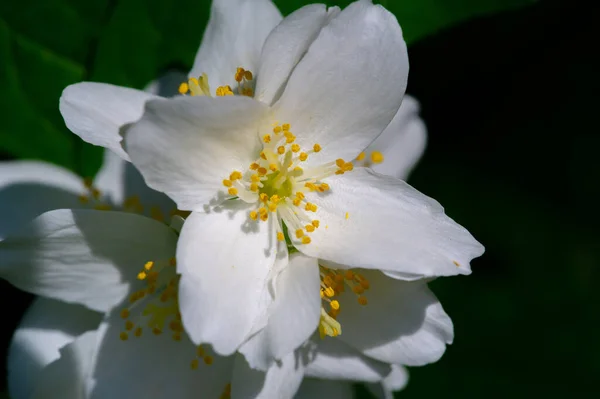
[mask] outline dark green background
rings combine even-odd
[[[600,203],[600,179],[598,109],[600,94],[597,11],[582,2],[564,1],[490,0],[390,0],[382,2],[400,18],[409,47],[411,68],[408,92],[421,100],[423,117],[429,127],[429,143],[425,156],[410,180],[414,186],[443,203],[448,214],[469,229],[486,247],[486,254],[473,262],[473,275],[438,280],[431,284],[455,323],[456,340],[439,363],[411,370],[411,381],[401,398],[448,397],[598,397],[597,377],[600,373],[600,327],[596,294],[600,249],[599,216],[596,208]],[[110,82],[140,88],[167,68],[189,69],[207,19],[209,2],[198,0],[96,0],[9,0],[0,3],[0,149],[3,158],[35,158],[48,160],[91,176],[100,164],[99,151],[68,133],[57,110],[57,99],[65,85],[84,79]],[[2,282],[4,313],[1,335],[4,349],[30,298]],[[302,0],[276,1],[285,14],[308,2]]]

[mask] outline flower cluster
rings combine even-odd
[[[469,261],[483,253],[483,247],[462,227],[446,216],[440,204],[403,182],[425,148],[425,131],[416,100],[404,95],[408,74],[406,47],[396,18],[382,7],[360,0],[343,9],[310,4],[283,18],[270,0],[213,0],[211,19],[188,77],[161,79],[144,91],[85,81],[65,88],[59,107],[69,129],[86,141],[106,148],[104,165],[94,180],[83,180],[63,170],[37,161],[0,164],[0,190],[32,187],[37,194],[32,207],[20,203],[0,232],[0,274],[19,288],[39,295],[13,339],[8,377],[15,399],[42,396],[51,389],[61,398],[165,397],[280,398],[350,395],[350,381],[366,382],[375,393],[387,397],[407,383],[405,367],[437,361],[453,338],[452,322],[426,284],[430,278],[470,273]],[[42,360],[34,363],[26,355],[34,350]]]

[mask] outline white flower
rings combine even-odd
[[[362,166],[361,152],[387,128],[397,130],[392,120],[399,110],[407,80],[408,62],[401,31],[394,16],[367,1],[355,2],[343,11],[318,5],[306,6],[282,20],[270,2],[224,1],[214,2],[212,16],[188,82],[179,87],[185,96],[165,101],[109,85],[83,83],[67,87],[61,99],[61,110],[69,128],[87,141],[113,149],[134,162],[150,186],[171,196],[181,209],[193,212],[186,220],[177,251],[178,271],[182,274],[179,297],[184,324],[194,343],[210,342],[218,354],[229,355],[246,343],[242,350],[253,367],[265,368],[302,345],[317,328],[325,335],[338,335],[342,330],[336,314],[340,303],[334,296],[349,295],[326,281],[353,269],[347,290],[370,285],[369,305],[357,311],[354,319],[345,309],[338,317],[347,317],[342,337],[364,352],[376,341],[379,345],[367,354],[391,364],[421,364],[438,359],[451,337],[451,322],[424,284],[381,279],[381,287],[369,284],[370,274],[379,283],[381,275],[370,268],[404,280],[470,273],[469,261],[483,252],[483,248],[466,230],[444,215],[442,206],[396,178],[379,175]],[[407,300],[403,322],[388,317],[389,302],[381,310],[371,304],[378,298],[385,302],[389,291],[397,294],[389,298]],[[363,337],[357,336],[370,316],[383,323]],[[381,149],[371,160],[376,163],[384,153]],[[336,340],[317,340],[317,347]],[[288,247],[301,253],[288,257]],[[127,152],[120,145],[124,133]],[[348,301],[366,303],[364,297]]]

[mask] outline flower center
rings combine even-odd
[[[348,288],[357,296],[358,303],[364,306],[368,303],[367,298],[362,294],[371,287],[369,281],[361,274],[351,270],[338,270],[332,269],[319,265],[321,283],[320,294],[322,301],[321,317],[318,329],[321,337],[330,336],[334,337],[341,334],[341,325],[336,319],[341,310],[341,305],[338,299],[341,294]],[[330,310],[325,311],[326,305]]]
[[[254,84],[252,72],[238,66],[234,78],[237,83],[237,87],[233,89],[228,85],[218,87],[215,92],[215,96],[224,96],[235,95],[235,94],[253,97],[254,93]],[[203,73],[199,78],[190,77],[187,82],[180,83],[178,90],[181,95],[200,96],[211,96],[211,92],[207,74]]]

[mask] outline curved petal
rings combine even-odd
[[[132,161],[142,174],[150,187],[168,194],[178,205],[180,209],[201,211],[210,202],[215,205],[222,201],[225,193],[222,181],[230,175],[234,170],[245,171],[250,163],[255,161],[261,149],[259,140],[258,131],[264,122],[268,111],[266,106],[257,101],[241,96],[232,96],[219,98],[199,97],[182,97],[169,100],[161,99],[148,102],[143,117],[126,130],[126,147]]]
[[[390,371],[390,365],[365,356],[339,339],[339,337],[334,338],[326,337],[324,339],[314,338],[306,350],[306,354],[304,360],[306,364],[305,375],[309,377],[349,381],[378,382],[382,380]]]
[[[97,333],[95,330],[84,333],[72,342],[60,350],[60,358],[56,360],[45,368],[40,375],[38,382],[30,399],[47,399],[50,392],[53,397],[64,399],[87,399],[86,386],[87,382],[92,366],[91,360],[96,346]]]
[[[116,304],[127,294],[129,286],[127,278],[136,275],[147,261],[157,259],[170,259],[175,251],[176,234],[164,224],[142,216],[127,213],[81,210],[56,210],[43,214],[19,231],[0,242],[0,276],[22,290],[71,303],[79,303],[93,310],[106,311]]]
[[[384,131],[366,150],[367,161],[375,172],[405,180],[408,176],[421,157],[425,149],[427,138],[427,130],[423,121],[419,116],[419,104],[417,100],[407,95],[404,98],[401,106],[393,120]],[[369,159],[373,151],[378,151],[383,155],[384,159],[382,163],[370,163]]]
[[[87,331],[95,330],[101,322],[102,315],[79,305],[70,304],[46,298],[40,297],[35,299],[25,314],[14,334],[8,352],[7,368],[8,390],[12,399],[26,399],[30,398],[40,378],[42,371],[46,366],[59,358],[60,354],[59,350],[64,346],[74,341],[76,337]]]
[[[359,304],[354,293],[350,291],[341,294],[339,301],[343,309],[337,319],[344,328],[340,339],[367,355],[383,362],[413,366],[419,366],[438,361],[445,351],[446,345],[453,342],[453,324],[437,299],[429,289],[425,281],[407,282],[390,278],[377,271],[364,270],[359,273],[368,280],[370,288],[363,294],[369,303],[365,306]]]
[[[443,209],[438,202],[422,194],[401,180],[377,174],[366,168],[357,168],[352,172],[341,175],[336,175],[326,179],[331,189],[326,195],[313,193],[307,194],[306,198],[318,206],[316,217],[324,228],[317,229],[312,235],[312,243],[308,245],[299,245],[298,249],[308,255],[336,263],[339,268],[355,267],[385,270],[409,274],[411,279],[417,276],[437,276],[463,274],[470,274],[470,260],[482,254],[484,249],[469,232],[444,214]]]
[[[408,372],[404,367],[397,365],[392,365],[392,370],[388,376],[379,384],[370,383],[366,385],[370,392],[376,397],[380,399],[394,399],[394,392],[402,390],[407,385],[409,377]]]
[[[269,399],[273,398],[282,399],[289,399],[293,398],[301,383],[304,375],[304,367],[296,352],[290,352],[278,362],[274,364],[265,372],[250,368],[248,364],[241,355],[236,355],[232,381],[232,399],[244,399],[248,398],[259,399]]]
[[[339,399],[348,399],[354,398],[354,390],[351,382],[319,379],[317,378],[305,378],[302,383],[297,393],[294,398],[297,399],[312,399],[316,398]]]
[[[282,123],[289,123],[302,148],[311,148],[316,142],[322,146],[321,152],[310,155],[306,165],[318,165],[340,158],[351,160],[381,134],[399,109],[406,86],[408,71],[408,57],[401,30],[395,17],[382,7],[367,1],[358,1],[351,4],[330,21],[321,31],[293,72],[281,97],[274,106],[275,117]]]
[[[214,0],[212,4],[210,20],[204,33],[200,47],[189,75],[197,77],[204,73],[208,74],[209,82],[214,92],[218,86],[229,85],[233,87],[235,83],[234,76],[238,66],[256,72],[261,50],[264,42],[269,33],[282,19],[281,15],[271,0]]]
[[[10,232],[18,228],[23,224],[28,222],[37,216],[47,211],[60,208],[76,208],[84,206],[77,198],[86,192],[82,179],[73,173],[63,168],[47,163],[39,161],[9,161],[0,163],[0,239]]]
[[[270,105],[279,97],[290,74],[298,62],[305,53],[310,45],[315,39],[324,25],[328,22],[328,10],[324,4],[312,4],[301,8],[286,17],[268,36],[262,50],[258,72],[255,94],[255,98]],[[333,13],[339,9],[335,7],[329,10]]]
[[[103,83],[81,82],[67,87],[60,96],[59,108],[68,128],[84,140],[89,143],[110,149],[124,159],[129,160],[128,156],[121,146],[120,128],[126,124],[136,121],[142,115],[145,102],[156,96],[142,91]]]
[[[139,321],[135,324],[144,327],[140,335],[130,334],[126,340],[120,338],[126,327],[118,308],[113,311],[99,329],[100,337],[94,359],[95,368],[92,373],[93,387],[89,399],[136,398],[145,398],[168,399],[172,398],[191,399],[200,397],[219,398],[232,378],[233,358],[229,358],[217,356],[205,347],[200,350],[193,344],[185,333],[181,334],[177,340],[169,333],[153,334],[143,323],[143,316],[147,308],[142,305],[137,307],[130,307],[129,320]]]
[[[216,352],[222,355],[232,354],[249,335],[257,319],[264,315],[272,298],[264,293],[268,290],[268,276],[276,258],[276,242],[275,231],[271,218],[268,223],[252,221],[248,215],[248,206],[240,201],[228,201],[222,206],[214,209],[207,213],[192,213],[186,221],[182,229],[177,249],[178,271],[181,275],[179,298],[183,322],[193,341],[197,343],[206,342],[212,344]]]
[[[277,278],[275,299],[268,311],[269,315],[267,325],[250,339],[240,348],[240,352],[244,354],[251,367],[256,369],[265,370],[272,365],[273,361],[281,358],[302,345],[315,332],[320,316],[321,304],[319,293],[320,281],[317,260],[298,253],[291,255],[289,263]]]

